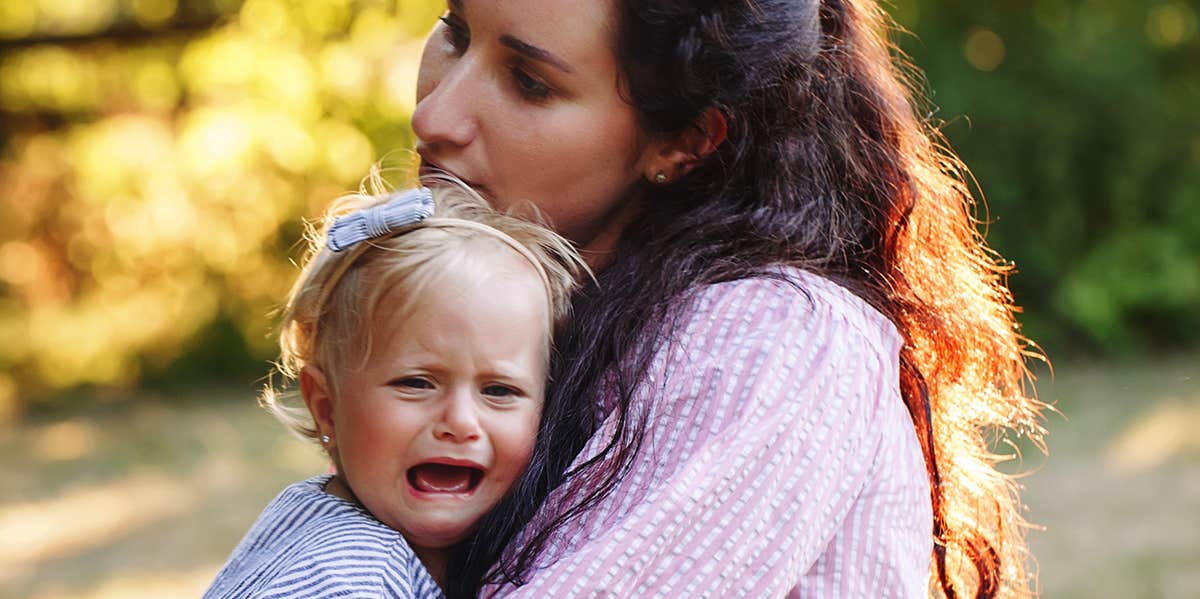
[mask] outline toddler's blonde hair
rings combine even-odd
[[[403,292],[399,314],[406,312],[412,304],[439,275],[460,267],[465,259],[485,259],[503,247],[523,257],[536,270],[545,290],[549,306],[544,361],[548,361],[552,336],[569,315],[571,294],[584,274],[590,272],[570,242],[538,223],[495,211],[478,194],[461,182],[444,176],[433,189],[434,209],[432,216],[381,237],[363,241],[339,253],[327,247],[327,231],[338,216],[369,208],[389,199],[376,170],[358,192],[340,198],[333,203],[318,226],[306,222],[305,238],[308,246],[301,273],[290,291],[281,322],[280,343],[281,356],[275,368],[285,381],[281,391],[269,380],[260,397],[260,404],[299,436],[315,441],[319,435],[307,410],[298,399],[297,379],[305,366],[321,367],[332,394],[337,395],[340,374],[355,361],[362,363],[370,356],[376,311],[381,299],[394,289]]]

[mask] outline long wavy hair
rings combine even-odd
[[[671,334],[697,286],[767,274],[775,264],[793,265],[839,282],[888,317],[906,340],[901,355],[901,391],[924,451],[934,516],[930,593],[947,597],[1022,597],[1034,594],[1016,485],[997,469],[991,443],[1012,430],[1041,442],[1040,407],[1033,393],[1025,359],[1039,354],[1020,333],[1006,279],[1011,267],[984,245],[966,170],[930,122],[923,120],[919,76],[888,38],[895,25],[873,0],[618,0],[616,52],[623,71],[619,87],[650,134],[674,135],[694,126],[703,111],[716,107],[728,120],[728,138],[685,178],[651,190],[645,213],[623,234],[615,260],[575,302],[574,320],[560,337],[537,450],[529,469],[507,500],[483,521],[480,536],[463,545],[450,571],[451,596],[473,596],[482,581],[524,581],[555,531],[611,493],[640,449],[645,425],[631,410],[632,396],[655,351]],[[599,456],[572,469],[571,464],[598,425],[596,409],[602,390],[615,404],[618,434]],[[553,489],[576,481],[567,504],[546,518],[532,516]]]

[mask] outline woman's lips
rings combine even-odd
[[[427,160],[423,158],[420,163],[419,174],[422,177],[430,176],[435,177],[444,177],[449,176],[460,180],[468,184],[473,184],[472,181],[441,165]]]
[[[423,182],[436,181],[444,178],[448,176],[460,181],[484,197],[491,199],[487,186],[482,184],[477,181],[462,176],[456,172],[424,159],[422,159],[418,172],[418,175]]]

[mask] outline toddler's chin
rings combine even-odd
[[[474,526],[467,528],[456,525],[447,525],[439,526],[426,523],[424,525],[411,528],[403,534],[411,546],[432,549],[447,549],[467,539],[474,530]]]

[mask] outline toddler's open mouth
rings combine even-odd
[[[409,483],[415,490],[425,493],[442,493],[453,494],[470,493],[477,487],[482,478],[484,473],[482,469],[476,467],[427,462],[419,464],[409,469],[407,473]]]

